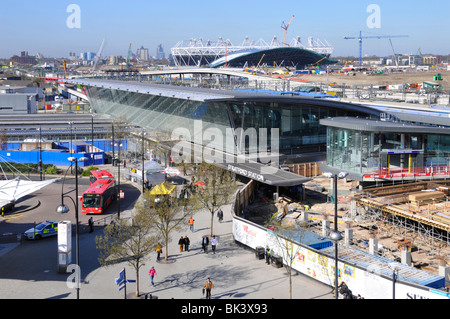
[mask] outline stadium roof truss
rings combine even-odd
[[[278,41],[276,35],[269,44],[262,39],[255,41],[250,41],[247,36],[240,45],[233,45],[230,39],[225,40],[220,37],[216,43],[210,40],[204,41],[201,38],[197,39],[191,39],[188,44],[183,41],[178,42],[171,50],[172,55],[176,66],[198,65],[207,65],[227,55],[231,55],[237,52],[248,52],[265,51],[280,48],[294,48],[312,51],[322,56],[329,57],[332,53],[334,48],[326,41],[315,40],[311,37],[308,38],[308,46],[302,44],[300,37],[294,38],[288,45],[284,45]]]

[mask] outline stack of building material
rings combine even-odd
[[[423,192],[418,192],[410,193],[408,198],[410,199],[411,205],[419,207],[419,206],[423,205],[432,204],[439,200],[445,198],[445,194],[443,192],[439,191],[421,191]]]

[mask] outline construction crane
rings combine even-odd
[[[95,59],[95,61],[92,69],[91,72],[95,72],[95,71],[98,61],[99,60],[102,53],[105,42],[105,39],[103,39],[100,47],[94,59]]]
[[[359,66],[362,67],[362,40],[365,39],[378,39],[389,38],[387,39],[396,38],[401,38],[410,37],[407,35],[382,35],[366,36],[362,37],[362,33],[360,30],[359,37],[345,37],[343,38],[347,40],[352,39],[357,39],[359,42]]]
[[[287,31],[294,17],[294,16],[293,14],[288,24],[286,25],[283,20],[283,22],[281,28],[285,30],[283,45],[286,46],[286,43]]]
[[[418,48],[418,52],[415,54],[420,57],[420,64],[423,64],[423,55],[421,51],[421,48]]]
[[[131,45],[132,45],[130,42],[128,53],[126,64],[127,68],[127,71],[130,67],[130,63],[131,53]]]
[[[140,51],[141,50],[137,49],[134,61],[133,60],[132,70],[136,70],[135,67],[137,61],[138,55]]]
[[[392,43],[392,41],[393,40],[389,39],[393,52],[393,58],[397,68],[398,68],[399,65],[398,62],[397,56],[395,52],[394,47]]]

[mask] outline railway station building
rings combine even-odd
[[[301,184],[310,179],[278,169],[280,164],[289,161],[313,161],[324,158],[327,135],[326,127],[319,124],[320,119],[344,116],[378,118],[379,112],[370,108],[365,108],[348,103],[341,103],[333,100],[309,98],[294,96],[279,96],[233,91],[180,87],[129,81],[85,80],[69,80],[84,86],[88,94],[92,108],[98,113],[124,119],[137,126],[150,130],[157,130],[171,134],[175,132],[187,143],[219,152],[230,162],[217,160],[217,164],[227,164],[225,167],[236,172],[246,172],[249,177],[252,172],[259,176],[259,180],[274,186],[295,186]],[[271,158],[277,169],[275,173],[261,174],[261,169],[267,162],[263,156]],[[241,157],[254,160],[240,161]]]
[[[389,110],[361,104],[341,102],[334,99],[261,94],[246,92],[183,87],[127,81],[93,80],[84,79],[69,81],[85,86],[92,108],[98,113],[117,118],[126,118],[131,124],[150,130],[157,130],[176,135],[184,141],[185,145],[200,146],[222,156],[215,162],[232,171],[254,177],[261,182],[274,186],[288,187],[302,184],[310,179],[278,169],[284,163],[293,163],[326,161],[321,168],[322,172],[348,171],[350,179],[361,182],[374,182],[378,180],[409,180],[434,177],[449,177],[450,139],[450,127],[447,117],[437,114],[426,116],[407,111]],[[277,169],[266,174],[262,173],[268,162]]]
[[[320,168],[324,171],[336,172],[343,171],[349,172],[349,179],[362,182],[403,181],[413,181],[450,178],[450,123],[444,123],[445,118],[437,119],[432,115],[425,116],[408,114],[408,118],[413,122],[407,122],[394,116],[388,119],[380,120],[345,117],[340,117],[329,119],[321,119],[320,124],[327,128],[327,149],[326,164]]]

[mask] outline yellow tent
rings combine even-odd
[[[175,189],[176,189],[176,185],[171,184],[167,182],[164,182],[160,184],[153,187],[149,194],[157,196],[160,195],[168,195],[172,194]]]

